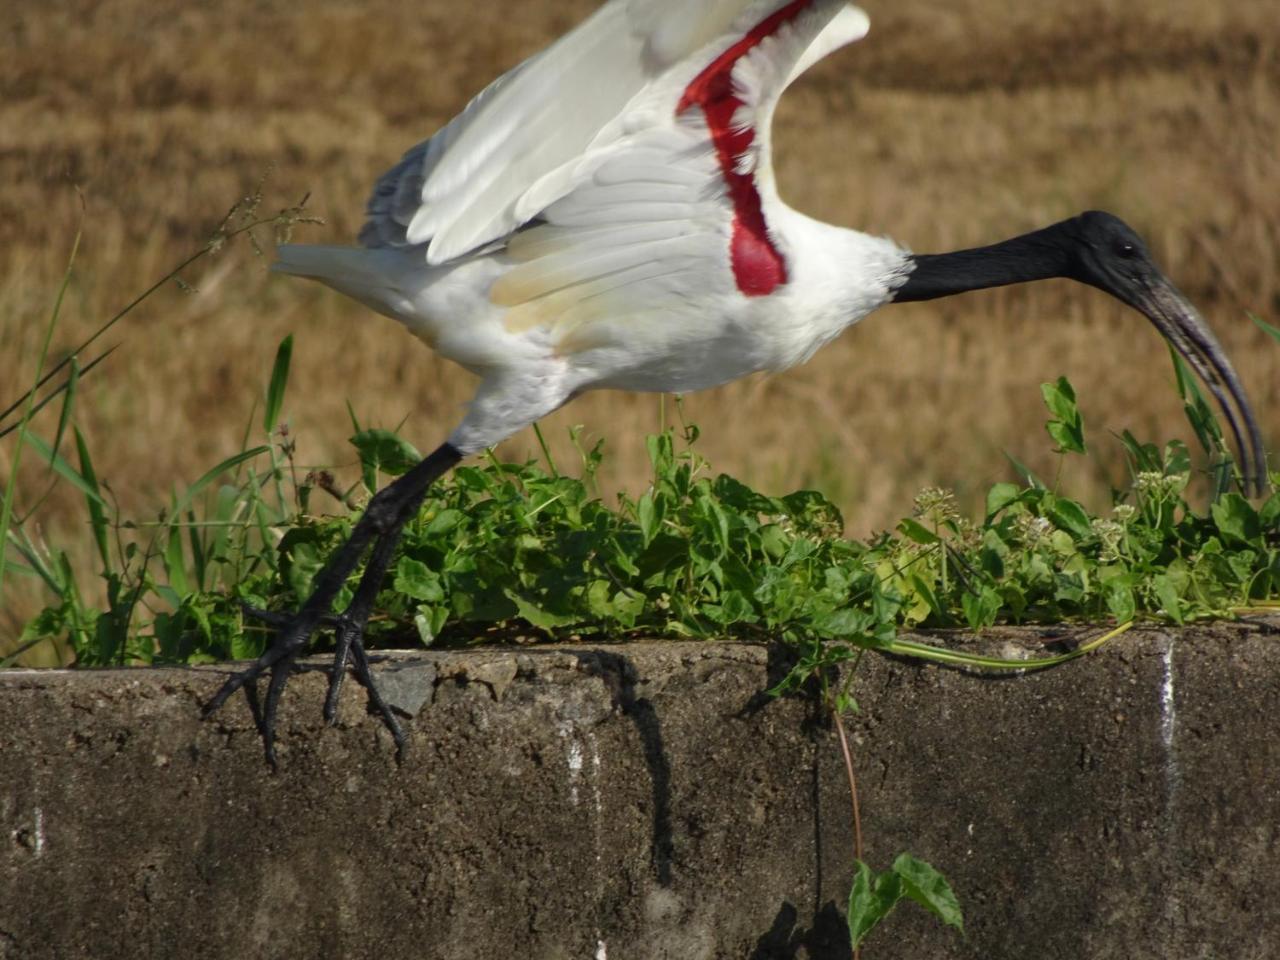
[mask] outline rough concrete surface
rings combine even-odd
[[[241,697],[205,724],[197,716],[228,668],[0,673],[1,958],[503,958],[823,960],[849,956],[841,917],[852,871],[848,795],[836,738],[807,699],[761,696],[783,668],[765,646],[655,642],[651,644],[391,654],[379,666],[387,694],[409,713],[410,748],[402,766],[356,684],[347,684],[337,728],[320,723],[325,676],[319,665],[294,679],[285,695],[278,773],[266,769],[249,707]],[[881,868],[905,848],[949,876],[964,904],[969,935],[962,940],[905,906],[868,943],[871,958],[1273,958],[1280,949],[1279,646],[1263,629],[1219,628],[1134,632],[1097,654],[1044,673],[996,679],[876,656],[864,659],[854,689],[863,711],[852,723],[869,862]],[[1022,632],[998,643],[1041,643],[1044,637]]]

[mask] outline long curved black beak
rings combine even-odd
[[[1194,306],[1162,275],[1144,282],[1125,299],[1148,318],[1185,360],[1203,382],[1220,406],[1240,455],[1241,486],[1246,495],[1262,495],[1267,489],[1265,452],[1256,418],[1237,375],[1220,344]]]

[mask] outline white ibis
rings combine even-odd
[[[362,644],[364,625],[404,524],[418,509],[430,485],[463,458],[505,439],[585,391],[602,388],[681,393],[711,387],[757,371],[779,371],[800,363],[852,324],[883,305],[1062,276],[1100,288],[1145,314],[1194,369],[1221,405],[1240,452],[1244,486],[1262,488],[1263,454],[1256,422],[1233,368],[1200,316],[1154,265],[1142,240],[1116,216],[1094,211],[988,247],[937,255],[915,255],[887,239],[819,222],[788,207],[779,197],[771,162],[771,118],[783,89],[819,58],[867,34],[868,17],[842,0],[610,0],[576,29],[490,84],[449,125],[408,151],[374,186],[359,246],[282,245],[275,270],[320,281],[401,322],[434,350],[477,374],[480,386],[462,421],[432,454],[374,496],[352,534],[315,580],[312,594],[292,616],[266,615],[279,631],[261,659],[228,680],[207,708],[215,711],[236,689],[270,671],[261,724],[268,758],[273,763],[275,710],[294,661],[319,626],[334,627],[337,651],[325,715],[331,720],[348,659],[402,748],[404,734],[374,686]],[[347,609],[334,613],[334,597],[368,551],[370,560]]]

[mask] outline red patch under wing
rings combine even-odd
[[[677,108],[677,114],[696,104],[703,109],[734,212],[733,228],[730,252],[732,269],[738,289],[746,296],[767,296],[787,281],[786,261],[769,238],[761,201],[753,176],[737,171],[737,159],[749,149],[755,138],[754,128],[734,129],[733,118],[743,101],[733,91],[732,72],[738,60],[783,26],[796,18],[809,4],[811,0],[794,0],[757,25],[698,75],[685,90]]]

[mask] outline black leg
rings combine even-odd
[[[313,592],[292,617],[271,616],[267,619],[279,627],[273,644],[253,665],[229,678],[205,708],[205,718],[220,708],[232,694],[270,670],[271,677],[260,723],[267,762],[275,767],[274,739],[277,707],[295,659],[305,650],[317,626],[334,624],[338,648],[325,713],[330,720],[349,655],[354,658],[357,677],[369,690],[374,709],[381,714],[402,750],[404,737],[402,730],[374,686],[361,638],[379,587],[405,524],[418,510],[431,484],[461,460],[462,455],[446,442],[415,467],[374,496],[346,542],[338,548],[313,583]],[[331,611],[334,600],[371,544],[374,552],[349,607],[336,617]]]
[[[332,724],[335,720],[338,698],[345,675],[345,668],[354,649],[357,653],[357,672],[359,660],[363,655],[362,636],[387,569],[393,556],[404,526],[416,512],[421,502],[419,498],[406,506],[404,514],[393,528],[384,533],[376,542],[366,568],[351,602],[339,618],[335,632],[335,659],[324,710],[325,719]],[[402,747],[402,737],[395,722],[388,716],[398,747]]]

